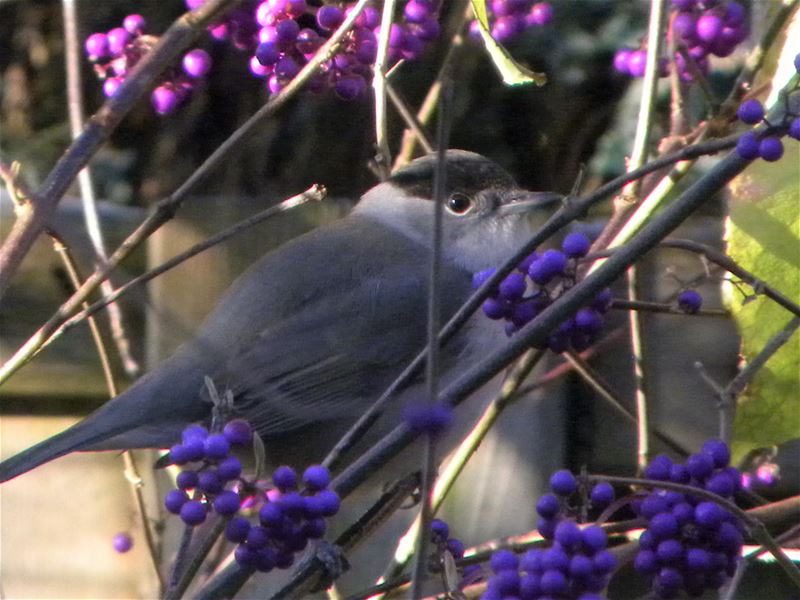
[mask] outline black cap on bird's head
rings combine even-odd
[[[445,154],[445,169],[446,193],[458,192],[471,196],[480,191],[490,188],[512,190],[518,187],[512,176],[496,163],[479,154],[462,150],[448,150]],[[432,153],[415,160],[392,174],[387,181],[414,197],[432,199],[434,194],[433,184],[438,162],[438,154]]]

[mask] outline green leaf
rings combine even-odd
[[[800,188],[798,184],[796,166],[800,160],[799,144],[785,138],[786,154],[778,163],[754,162],[732,185],[734,198],[731,202],[727,228],[728,253],[734,260],[761,280],[795,301],[800,300]],[[741,457],[751,449],[777,444],[797,436],[800,429],[800,332],[796,332],[768,361],[738,400],[734,425],[733,448],[735,457]],[[794,315],[762,295],[748,298],[735,288],[729,287],[730,307],[737,323],[742,340],[741,353],[745,361],[752,359],[772,337],[788,324]],[[753,291],[746,286],[742,289],[749,294]]]
[[[532,71],[517,63],[504,48],[490,34],[486,4],[486,0],[471,0],[473,11],[479,24],[479,29],[487,51],[505,84],[511,86],[534,83],[539,86],[545,85],[547,79],[545,74]]]

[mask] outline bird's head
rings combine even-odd
[[[513,178],[496,163],[478,154],[461,150],[448,150],[445,155],[445,184],[443,222],[443,249],[445,256],[472,272],[498,265],[521,247],[530,236],[536,220],[540,224],[553,210],[563,196],[550,192],[531,192],[519,188]],[[431,245],[433,237],[434,213],[434,178],[437,167],[437,154],[430,154],[413,161],[367,192],[356,208],[356,212],[376,219],[420,243]]]

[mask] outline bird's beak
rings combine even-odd
[[[511,214],[516,214],[529,212],[533,210],[550,208],[554,205],[563,201],[564,196],[560,194],[552,192],[538,192],[520,191],[511,201],[498,207],[497,211],[499,215],[504,216]]]

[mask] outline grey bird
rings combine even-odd
[[[205,376],[211,377],[218,389],[232,391],[235,413],[248,420],[261,437],[270,457],[302,466],[319,460],[341,434],[363,413],[426,344],[426,319],[434,208],[431,201],[436,155],[417,159],[365,193],[349,216],[301,236],[264,256],[238,278],[207,319],[197,337],[146,376],[74,426],[0,463],[0,481],[8,480],[70,452],[168,447],[180,440],[180,431],[192,422],[209,422],[212,406],[203,396]],[[549,209],[562,196],[521,190],[507,172],[490,160],[470,152],[450,149],[446,154],[446,184],[441,273],[441,316],[447,320],[471,293],[471,274],[499,264],[522,246],[532,231],[526,212]],[[445,383],[477,357],[505,341],[502,327],[478,314],[443,349],[441,371]],[[368,443],[397,423],[403,402],[422,393],[421,380],[410,384],[392,403],[364,443]]]

